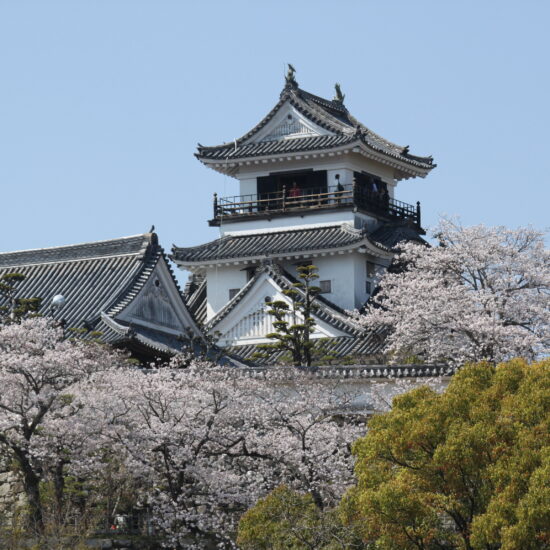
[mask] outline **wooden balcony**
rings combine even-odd
[[[209,223],[213,226],[218,226],[224,221],[238,221],[254,218],[269,218],[290,214],[355,207],[364,212],[390,221],[395,220],[409,220],[420,228],[421,220],[420,203],[412,205],[391,198],[386,194],[375,193],[355,184],[350,184],[330,187],[293,190],[284,188],[276,192],[219,198],[214,193],[214,217]]]

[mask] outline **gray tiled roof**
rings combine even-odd
[[[0,275],[11,272],[22,273],[26,277],[17,287],[17,297],[38,297],[42,299],[41,315],[65,320],[67,328],[85,328],[103,333],[100,339],[109,344],[124,340],[124,335],[110,327],[102,317],[102,313],[114,318],[134,299],[148,280],[158,262],[166,257],[155,233],[148,234],[69,246],[4,253],[0,253]],[[54,314],[50,310],[51,298],[60,293],[66,298],[66,305]],[[6,300],[0,297],[0,306]],[[177,281],[172,276],[175,286]]]
[[[369,234],[353,228],[347,224],[299,229],[290,229],[277,231],[238,235],[227,235],[213,241],[193,247],[173,247],[171,256],[174,261],[181,264],[192,263],[205,263],[227,259],[240,258],[262,258],[294,253],[321,250],[328,250],[351,246],[355,247],[366,240],[385,251],[390,251],[401,241],[411,241],[426,242],[420,237],[419,230],[405,222],[385,224]]]
[[[188,310],[197,324],[201,326],[206,323],[207,311],[207,288],[206,279],[204,279],[193,292],[185,296]]]
[[[348,144],[363,143],[374,150],[397,159],[402,162],[428,171],[435,167],[432,158],[410,155],[408,148],[393,143],[383,138],[366,127],[353,117],[342,104],[319,97],[297,87],[286,86],[281,94],[280,100],[264,119],[245,135],[232,142],[210,147],[199,145],[197,157],[202,160],[224,160],[291,152],[328,149]],[[321,136],[271,141],[247,144],[246,142],[259,132],[275,115],[286,101],[312,121],[336,135],[330,136]]]
[[[203,149],[203,154],[200,154],[200,158],[216,160],[226,160],[276,154],[328,149],[356,142],[358,138],[353,134],[351,135],[328,135],[278,140],[244,144],[235,148],[233,144],[207,150]]]
[[[118,322],[103,314],[102,317],[100,327],[102,333],[102,339],[115,344],[137,342],[146,348],[160,352],[168,355],[172,354],[176,351],[182,351],[186,349],[187,345],[184,340],[173,335],[162,332],[157,330],[136,325],[129,326],[125,324]]]
[[[135,256],[143,255],[149,245],[153,234],[146,234],[110,240],[73,245],[39,249],[0,253],[0,268],[6,267],[27,266],[39,264],[56,263],[67,261],[86,260],[113,257]]]
[[[178,263],[196,262],[203,263],[210,261],[237,258],[263,257],[291,253],[319,250],[327,250],[356,245],[369,237],[360,230],[353,229],[349,224],[338,224],[340,225],[294,229],[243,235],[227,235],[205,244],[193,247],[183,248],[174,246],[172,250],[172,259]],[[385,245],[381,245],[382,249],[386,249]]]
[[[370,239],[388,248],[393,249],[401,242],[408,242],[412,241],[427,244],[427,243],[420,235],[418,229],[405,222],[406,223],[384,224],[369,235]]]

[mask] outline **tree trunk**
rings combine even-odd
[[[56,506],[56,510],[59,520],[63,512],[64,498],[64,488],[65,483],[64,476],[64,463],[65,462],[61,461],[57,463],[54,473],[54,485]]]
[[[30,532],[39,536],[43,534],[44,528],[42,506],[40,496],[40,480],[29,464],[21,464],[23,471],[23,482],[29,509],[29,522]]]

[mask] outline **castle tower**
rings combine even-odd
[[[297,275],[297,267],[306,264],[317,265],[321,290],[316,313],[317,328],[313,338],[333,337],[340,354],[376,352],[376,341],[355,324],[346,311],[361,308],[374,290],[377,279],[390,263],[398,243],[404,240],[422,240],[420,204],[410,205],[396,199],[398,181],[427,175],[435,166],[431,157],[415,156],[405,147],[389,142],[356,120],[348,111],[339,84],[332,100],[323,99],[300,88],[290,65],[289,72],[278,102],[265,118],[241,138],[222,145],[198,148],[197,157],[204,165],[239,180],[239,194],[231,197],[214,196],[212,217],[209,224],[220,228],[220,238],[202,245],[186,248],[174,247],[172,258],[181,268],[189,270],[202,282],[188,293],[188,303],[209,332],[220,334],[219,346],[238,346],[244,356],[253,345],[269,341],[263,336],[273,330],[265,303],[270,299],[289,300],[282,292],[291,285]]]

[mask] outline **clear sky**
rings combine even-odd
[[[549,227],[550,193],[548,170],[550,119],[550,2],[531,0],[442,1],[380,0],[179,1],[157,0],[0,0],[0,151],[1,251],[61,245],[144,233],[154,224],[164,247],[194,245],[217,237],[217,231],[205,222],[212,214],[212,193],[237,195],[237,182],[202,166],[193,156],[197,142],[211,146],[243,135],[273,107],[282,88],[286,61],[295,65],[300,87],[331,99],[335,82],[341,83],[349,111],[374,131],[399,144],[410,144],[411,154],[433,155],[438,166],[427,179],[401,182],[396,197],[407,202],[421,201],[425,226],[433,225],[440,214],[459,215],[466,224]]]

